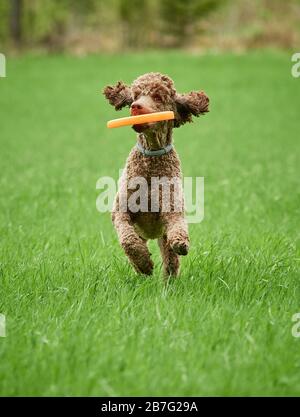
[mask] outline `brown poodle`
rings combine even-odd
[[[104,90],[104,95],[117,111],[126,106],[130,107],[131,115],[135,115],[170,110],[176,115],[174,120],[132,126],[137,133],[137,143],[131,151],[127,159],[126,166],[120,179],[119,188],[114,205],[112,217],[121,245],[133,266],[138,273],[150,275],[153,269],[153,265],[147,245],[147,239],[158,239],[166,275],[178,276],[179,268],[179,255],[187,255],[189,248],[189,240],[187,224],[184,217],[184,204],[181,180],[182,176],[179,157],[172,144],[172,129],[192,121],[192,116],[197,116],[208,112],[209,99],[204,92],[192,92],[185,94],[178,94],[175,89],[173,81],[167,76],[159,73],[148,73],[138,77],[129,87],[120,81],[114,86],[107,86]],[[162,192],[164,185],[162,179],[169,181],[170,200],[167,211],[164,206],[166,194]],[[153,187],[153,178],[159,179],[159,187]],[[139,193],[134,206],[131,199]],[[146,204],[141,202],[146,199]],[[141,186],[146,184],[146,188]]]

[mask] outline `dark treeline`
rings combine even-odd
[[[48,50],[69,50],[77,52],[118,51],[125,49],[206,47],[230,48],[241,47],[254,47],[266,45],[290,47],[299,43],[300,0],[132,0],[0,0],[0,46],[23,48],[42,48]]]
[[[1,41],[11,41],[18,45],[45,45],[56,47],[63,46],[65,41],[76,37],[79,33],[83,33],[83,37],[97,33],[101,43],[109,39],[109,43],[114,43],[118,46],[128,48],[171,46],[172,47],[184,46],[197,33],[199,21],[221,4],[223,0],[15,0],[5,1],[1,0],[0,5],[0,16],[1,22],[0,37]]]

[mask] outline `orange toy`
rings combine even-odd
[[[107,122],[107,127],[110,128],[115,128],[124,126],[128,126],[147,123],[162,121],[167,120],[172,120],[175,118],[174,113],[173,111],[164,111],[160,112],[157,112],[122,118],[116,119],[111,120]]]

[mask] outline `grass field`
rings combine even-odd
[[[8,58],[6,79],[0,79],[1,172],[0,253],[0,312],[6,315],[7,338],[0,338],[0,394],[6,395],[300,395],[300,339],[292,336],[292,316],[300,310],[300,291],[297,243],[299,236],[299,136],[300,80],[290,77],[290,54],[266,51],[244,55],[224,55],[190,56],[174,52],[116,56],[92,56],[80,59],[65,56]],[[211,112],[194,123],[174,131],[176,147],[181,157],[184,176],[205,176],[205,217],[202,223],[190,226],[191,252],[183,261],[180,278],[165,286],[161,274],[159,255],[155,242],[149,243],[157,266],[152,278],[136,276],[129,266],[119,245],[108,213],[98,213],[95,206],[97,196],[96,181],[101,176],[117,176],[136,137],[132,129],[106,130],[105,121],[117,115],[99,93],[104,85],[120,79],[129,82],[142,73],[155,70],[168,73],[175,81],[178,90],[204,89],[211,98]],[[118,116],[128,114],[125,109]]]

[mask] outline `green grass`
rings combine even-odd
[[[300,395],[300,340],[292,336],[292,315],[300,311],[300,292],[297,244],[299,237],[299,128],[300,80],[291,78],[289,54],[265,52],[242,55],[189,56],[174,52],[76,58],[64,56],[7,58],[7,79],[0,79],[1,172],[0,253],[0,311],[7,317],[7,338],[0,338],[0,394],[8,395]],[[98,213],[95,206],[97,196],[96,181],[101,176],[117,176],[136,137],[130,129],[106,130],[105,122],[116,115],[99,93],[104,85],[120,79],[129,82],[142,73],[157,70],[168,73],[175,80],[178,90],[204,89],[211,98],[211,112],[194,123],[174,131],[176,147],[180,155],[185,176],[205,176],[205,220],[190,227],[192,247],[189,256],[183,260],[180,278],[165,286],[162,278],[158,251],[154,241],[150,245],[156,265],[154,277],[146,278],[134,275],[119,245],[108,214]]]

